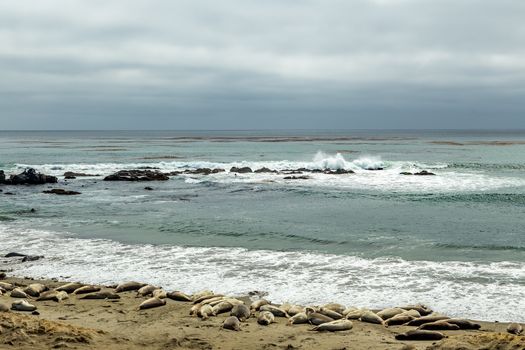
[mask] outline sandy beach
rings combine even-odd
[[[146,310],[139,310],[139,305],[149,297],[138,297],[136,291],[118,293],[120,300],[82,300],[80,295],[69,294],[67,299],[60,301],[37,301],[33,298],[26,299],[37,308],[38,315],[27,312],[16,311],[0,312],[0,349],[45,349],[56,348],[89,349],[348,349],[479,349],[518,350],[525,349],[525,337],[508,334],[505,323],[478,322],[481,326],[480,330],[465,330],[443,331],[447,338],[439,341],[397,341],[395,335],[417,328],[406,326],[386,326],[353,320],[353,328],[347,331],[333,332],[315,332],[310,324],[287,325],[287,318],[275,316],[275,322],[267,326],[258,325],[255,315],[241,323],[241,331],[226,330],[222,328],[223,321],[229,316],[229,312],[204,320],[189,314],[193,303],[166,299],[166,305]],[[33,283],[40,283],[51,289],[61,286],[64,282],[7,277],[1,282],[23,287]],[[10,297],[10,291],[0,297],[0,303],[9,307],[17,298]],[[252,302],[248,297],[236,296],[248,305]],[[102,290],[113,291],[115,286],[105,286]]]

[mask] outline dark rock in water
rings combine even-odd
[[[31,213],[35,213],[36,211],[36,209],[35,208],[31,208],[30,211]]]
[[[206,175],[214,174],[226,171],[223,169],[218,169],[220,168],[215,169],[207,168],[197,168],[199,169],[189,170],[185,170],[184,173],[187,174]]]
[[[3,194],[8,195],[14,195],[14,193],[10,192],[6,192]]]
[[[266,167],[264,167],[259,169],[258,169],[253,172],[258,173],[277,173],[277,171],[275,170],[270,169]]]
[[[153,189],[154,188],[148,186],[143,189],[145,190],[152,191]]]
[[[82,193],[78,192],[69,190],[59,189],[53,189],[51,190],[47,190],[43,191],[43,193],[61,195],[78,195]]]
[[[85,177],[100,176],[98,175],[92,174],[80,173],[68,171],[63,174],[64,177],[67,178]]]
[[[414,173],[414,175],[423,176],[432,176],[437,175],[431,172],[425,171],[427,170],[423,170],[420,172]]]
[[[11,252],[7,254],[3,257],[9,258],[12,257],[23,257],[27,256],[27,255],[19,253],[13,252]]]
[[[283,173],[286,174],[301,174],[304,172],[300,170],[284,170]]]
[[[240,168],[236,167],[232,167],[230,170],[230,172],[235,173],[252,173],[252,169],[248,167],[242,167]]]
[[[0,272],[0,280],[3,280],[7,278],[5,277],[7,277],[5,272]]]
[[[142,167],[138,167],[138,169],[145,170],[159,170],[161,169],[157,167],[145,166],[140,166]]]
[[[44,256],[25,256],[24,258],[23,256],[22,262],[36,261],[37,260],[44,258]]]
[[[413,173],[409,172],[401,172],[400,175],[413,175]]]
[[[146,170],[122,170],[110,175],[105,177],[103,181],[164,181],[169,180],[169,177],[163,173],[158,171]]]
[[[21,174],[15,175],[11,175],[9,180],[5,180],[4,183],[15,185],[26,184],[34,185],[38,184],[53,183],[58,183],[58,179],[55,177],[39,173],[34,169],[30,168],[25,170]]]
[[[66,176],[63,178],[68,179],[76,179],[76,177],[74,176]]]
[[[4,183],[5,181],[5,174],[3,170],[0,170],[0,183]]]
[[[287,176],[283,178],[286,180],[304,180],[309,179],[309,176]]]
[[[349,174],[353,174],[354,172],[355,171],[342,169],[330,170],[331,169],[324,171],[325,174],[336,175]]]

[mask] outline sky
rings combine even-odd
[[[0,130],[34,129],[182,129],[388,129],[525,128],[525,0],[139,0],[38,0],[0,1]]]

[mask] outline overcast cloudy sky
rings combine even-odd
[[[43,0],[0,1],[0,129],[166,129],[387,128],[525,128],[525,0],[513,0],[201,0]]]

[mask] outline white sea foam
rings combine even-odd
[[[369,259],[352,256],[343,256],[306,252],[251,251],[239,248],[217,248],[141,245],[128,245],[106,240],[68,238],[60,234],[41,230],[23,230],[12,226],[0,225],[0,240],[13,251],[46,255],[45,259],[29,263],[7,265],[15,275],[79,280],[90,283],[112,283],[128,280],[138,280],[163,286],[167,289],[181,289],[187,292],[194,292],[208,287],[218,292],[239,295],[254,290],[260,290],[269,292],[268,298],[275,302],[287,301],[304,304],[318,304],[331,301],[337,301],[349,305],[368,307],[382,307],[417,302],[423,302],[448,315],[475,319],[525,322],[525,317],[522,312],[525,308],[525,263],[501,262],[494,263],[409,261],[393,258]]]
[[[478,171],[472,172],[460,172],[447,169],[447,165],[442,163],[428,164],[410,161],[387,161],[378,156],[363,156],[350,161],[346,160],[341,154],[328,155],[319,151],[310,162],[294,161],[241,161],[225,163],[202,161],[177,161],[149,163],[123,163],[73,164],[17,164],[15,169],[10,169],[11,172],[16,172],[28,167],[33,167],[45,173],[53,175],[61,175],[66,171],[70,171],[106,175],[124,169],[134,169],[142,167],[155,167],[164,172],[168,172],[202,168],[225,168],[226,172],[206,176],[200,175],[181,175],[189,183],[198,183],[204,181],[214,181],[222,183],[274,183],[285,186],[289,185],[312,186],[328,186],[348,189],[413,192],[440,192],[483,191],[514,187],[525,186],[525,180],[519,178],[496,176]],[[310,179],[298,181],[285,181],[282,175],[253,173],[233,175],[228,171],[232,167],[249,167],[254,170],[264,167],[280,171],[303,168],[312,170],[317,169],[339,169],[352,170],[356,174],[348,175],[329,175],[321,173],[309,174]],[[439,176],[412,176],[400,175],[400,171],[417,172],[424,169],[433,171]]]

